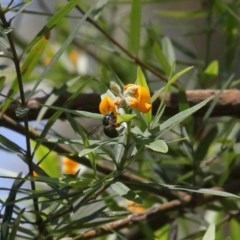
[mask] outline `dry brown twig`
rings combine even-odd
[[[162,204],[158,204],[148,209],[142,213],[135,213],[131,214],[124,218],[108,223],[104,224],[100,227],[88,230],[78,237],[74,239],[82,240],[95,238],[101,236],[105,234],[109,234],[120,229],[131,226],[135,223],[142,222],[148,222],[149,225],[154,228],[157,226],[159,228],[165,224],[169,223],[173,221],[174,215],[169,214],[167,213],[179,211],[184,208],[186,209],[190,208],[193,209],[204,204],[211,202],[215,200],[219,200],[220,198],[213,195],[201,194],[195,195],[191,195],[181,191],[177,192],[181,194],[181,199],[176,199],[166,202]],[[239,180],[233,181],[227,185],[222,188],[216,187],[211,188],[212,190],[227,191],[234,193],[239,193],[239,187],[240,182]],[[131,239],[130,235],[128,239]]]
[[[240,91],[234,89],[219,91],[221,90],[190,90],[186,91],[186,99],[190,106],[197,104],[205,99],[210,96],[215,96],[217,99],[216,104],[214,108],[211,113],[210,117],[229,116],[240,118]],[[79,110],[97,113],[99,112],[98,108],[100,100],[100,95],[93,93],[87,94],[81,94],[73,101],[68,104],[68,109]],[[170,116],[174,115],[179,112],[178,106],[180,97],[178,93],[169,93],[164,96],[164,98],[161,98],[153,104],[153,113],[155,113],[159,105],[160,101],[164,101],[166,105],[164,116]],[[29,113],[29,120],[36,120],[40,110],[41,104],[45,103],[49,96],[49,95],[43,96],[45,97],[31,99],[28,101],[30,110]],[[18,102],[13,102],[6,111],[6,115],[13,119],[17,121],[21,121],[22,120],[16,117],[15,111],[18,106]],[[53,105],[53,106],[58,107],[63,107],[63,103],[67,102],[71,94],[66,92],[60,95]],[[207,106],[195,113],[195,117],[196,116],[202,117],[207,109]],[[52,109],[48,109],[48,110],[44,116],[45,119],[48,119],[56,111]],[[66,116],[63,114],[61,117],[63,120]],[[4,122],[0,122],[0,124],[4,126]]]

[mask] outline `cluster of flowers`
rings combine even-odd
[[[120,88],[120,86],[113,82],[111,82],[110,87],[112,95],[105,94],[103,95],[100,103],[99,108],[101,114],[105,115],[109,113],[113,113],[115,117],[120,113],[119,109],[122,108],[130,108],[130,109],[144,113],[147,113],[151,108],[152,107],[150,103],[150,94],[148,89],[142,86],[135,84],[128,84],[123,87],[123,89]]]

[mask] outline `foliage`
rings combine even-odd
[[[0,6],[1,33],[0,46],[1,125],[24,136],[24,143],[0,133],[0,144],[2,153],[10,152],[27,167],[23,170],[15,169],[5,156],[1,160],[11,167],[11,171],[1,168],[1,180],[10,179],[13,185],[7,187],[1,186],[1,209],[1,239],[109,239],[209,239],[236,239],[239,235],[239,171],[239,124],[237,118],[224,116],[222,111],[216,119],[211,116],[224,90],[238,87],[239,80],[239,1],[212,0],[195,3],[188,1],[116,0],[81,1],[77,0],[57,1],[50,14],[46,6],[42,5],[43,12],[28,9],[33,1],[1,1]],[[27,14],[34,18],[45,17],[46,22],[29,40],[21,36],[22,29],[15,23]],[[188,101],[187,90],[198,89],[219,89],[219,95],[209,97],[193,105]],[[172,93],[178,94],[177,111],[169,117],[165,111],[169,103],[164,99]],[[78,101],[80,95],[83,102]]]

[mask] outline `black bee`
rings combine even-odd
[[[102,122],[104,127],[104,132],[108,137],[113,138],[117,137],[118,135],[118,131],[116,129],[117,126],[116,121],[116,117],[115,117],[113,112],[108,112],[110,113],[107,113],[104,117]]]

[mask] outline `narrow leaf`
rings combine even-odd
[[[100,146],[96,146],[98,147],[90,148],[86,148],[80,151],[78,155],[80,157],[84,157],[82,156],[89,155],[91,153],[92,153],[97,150]]]
[[[168,151],[168,146],[165,141],[161,140],[157,140],[153,142],[148,145],[146,145],[146,147],[156,152],[165,153],[169,152]]]
[[[137,77],[136,81],[138,85],[142,86],[149,90],[149,88],[145,77],[140,67],[138,65],[137,72]]]
[[[129,50],[133,52],[137,55],[139,48],[141,36],[140,37],[141,31],[141,0],[132,0],[131,11],[130,18],[130,22],[129,41]]]
[[[21,178],[21,172],[16,178],[12,186],[7,199],[5,203],[5,213],[4,211],[1,227],[1,235],[0,239],[8,239],[10,227],[9,228],[12,218],[12,216],[15,204],[14,204],[16,197],[17,194],[21,185],[23,184],[23,180],[19,179]]]
[[[163,37],[162,41],[162,45],[163,53],[167,59],[168,61],[169,67],[170,65],[170,70],[173,71],[172,69],[174,65],[176,60],[175,53],[173,46],[170,39],[167,37]]]
[[[24,150],[18,145],[14,142],[7,138],[1,134],[0,135],[0,144],[4,145],[7,149],[13,152],[18,153],[24,153]]]
[[[173,190],[181,190],[185,191],[198,193],[212,195],[224,197],[236,198],[240,198],[240,196],[227,192],[219,190],[213,189],[202,188],[200,189],[193,189],[189,188],[181,187],[174,185],[162,184],[162,186],[166,187]]]
[[[194,67],[192,66],[185,68],[177,73],[172,77],[171,78],[168,82],[166,86],[167,88],[176,82],[177,78],[178,80],[179,78],[180,77],[184,74],[189,71]]]
[[[240,231],[238,218],[232,218],[230,221],[230,229],[231,237],[233,237],[228,240],[232,239],[239,239],[238,238],[240,235]],[[225,240],[227,240],[226,238]]]
[[[207,104],[209,101],[213,99],[213,96],[209,97],[203,101],[190,108],[175,115],[164,122],[160,125],[161,131],[162,131],[168,128],[171,128],[185,119],[189,116],[191,115]]]
[[[215,224],[213,223],[211,224],[210,224],[207,230],[202,239],[203,240],[215,240]]]
[[[17,217],[14,222],[12,227],[11,234],[10,232],[8,240],[15,240],[17,237],[16,236],[19,229],[19,224],[20,226],[21,219],[25,211],[25,208],[24,208],[19,211],[21,212],[18,212]]]
[[[48,43],[49,37],[49,33],[44,34],[39,40],[32,48],[24,62],[22,66],[21,67],[22,78],[24,82],[30,81],[29,80],[30,74],[32,73],[35,68],[37,64],[40,60]]]
[[[173,18],[180,19],[189,19],[193,20],[195,18],[201,18],[205,16],[206,16],[206,11],[201,10],[181,11],[176,10],[178,11],[173,10],[169,11],[170,10],[162,10],[158,13],[162,16]]]
[[[213,128],[209,130],[209,131],[199,144],[195,152],[195,159],[196,161],[200,161],[204,159],[208,152],[208,150],[212,143],[213,142],[217,139],[218,130],[217,126],[214,126]]]
[[[112,190],[118,194],[118,195],[123,197],[129,200],[133,201],[137,203],[141,203],[142,201],[142,200],[139,195],[136,194],[124,184],[120,182],[116,182],[111,185]]]
[[[155,55],[164,72],[168,75],[170,75],[171,71],[171,67],[168,61],[166,56],[164,54],[162,49],[158,43],[154,43],[153,48]]]

